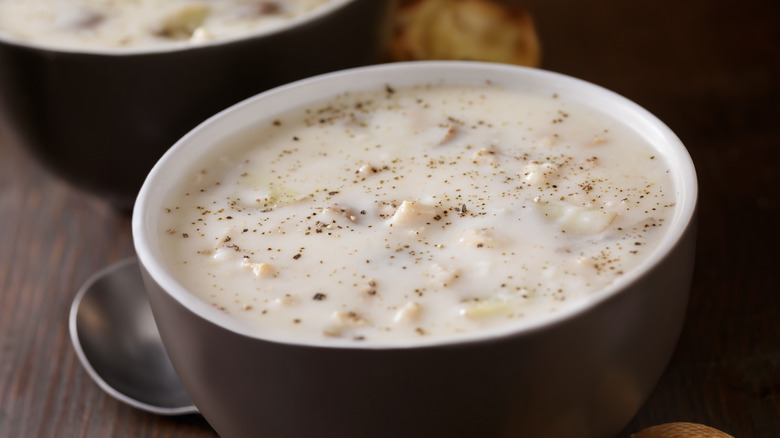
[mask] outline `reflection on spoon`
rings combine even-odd
[[[109,395],[138,409],[162,415],[176,415],[198,413],[197,409],[183,387],[163,347],[144,288],[138,263],[135,258],[128,258],[93,275],[78,292],[71,307],[69,325],[71,339],[78,358],[92,379]]]

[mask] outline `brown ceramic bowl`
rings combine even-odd
[[[293,20],[283,27],[195,45],[173,44],[151,48],[102,49],[86,48],[79,50],[42,45],[0,33],[0,126],[57,174],[74,185],[102,196],[121,209],[129,210],[146,175],[160,156],[181,136],[211,115],[243,99],[274,86],[319,73],[378,62],[386,43],[392,0],[334,0],[331,4]]]
[[[227,437],[519,437],[558,437],[581,438],[614,436],[627,424],[651,392],[671,356],[683,322],[693,266],[697,185],[695,170],[683,144],[660,120],[630,101],[593,84],[545,71],[504,65],[460,62],[419,62],[369,67],[317,77],[265,92],[208,120],[177,143],[157,164],[141,189],[133,216],[133,236],[154,316],[167,351],[192,400],[220,435]],[[489,81],[516,89],[531,89],[550,94],[559,93],[603,111],[646,138],[669,163],[676,195],[676,210],[658,247],[641,264],[586,301],[561,308],[546,317],[497,332],[387,346],[286,341],[267,336],[197,298],[173,277],[163,255],[164,229],[160,221],[166,196],[204,154],[224,144],[224,140],[282,112],[348,91],[375,90],[389,84],[400,86],[440,82],[473,84]]]

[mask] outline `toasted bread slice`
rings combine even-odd
[[[402,2],[397,12],[394,33],[390,49],[390,58],[394,61],[417,60],[472,60],[515,64],[537,67],[540,61],[540,45],[531,15],[521,7],[512,7],[490,0],[407,0]]]

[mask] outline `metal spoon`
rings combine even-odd
[[[197,409],[183,387],[163,347],[144,288],[138,263],[135,258],[128,258],[95,274],[78,291],[70,310],[69,326],[72,343],[79,359],[89,375],[104,391],[114,398],[141,410],[162,415],[176,415],[198,413]]]

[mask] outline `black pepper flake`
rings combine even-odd
[[[297,260],[301,258],[301,254],[300,253],[295,255],[294,254],[293,259]]]
[[[326,297],[326,295],[322,293],[316,293],[313,297],[314,300],[321,301],[325,299]]]
[[[184,238],[188,238],[189,237],[188,233],[182,233],[182,237]]]

